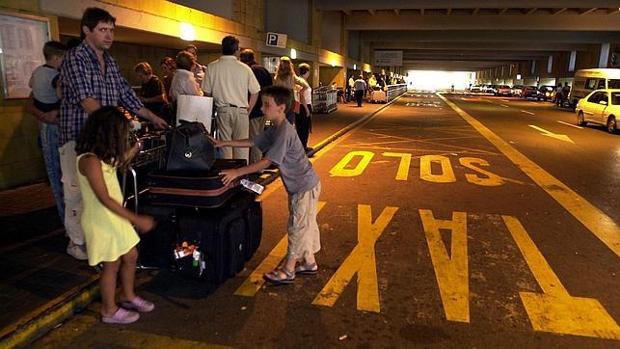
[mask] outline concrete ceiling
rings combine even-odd
[[[457,1],[437,0],[316,0],[316,7],[322,11],[334,11],[342,14],[345,31],[359,34],[360,47],[369,47],[371,52],[375,50],[403,50],[403,69],[475,70],[510,63],[546,58],[554,53],[576,51],[596,50],[601,43],[620,42],[620,1],[590,0],[521,0],[461,0]]]

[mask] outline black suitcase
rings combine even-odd
[[[179,230],[174,255],[178,272],[195,278],[202,279],[218,284],[235,275],[243,269],[246,258],[248,246],[247,220],[246,215],[249,202],[247,193],[241,193],[225,205],[217,209],[208,209],[178,210],[178,216]]]
[[[261,203],[254,200],[254,195],[250,195],[248,207],[245,209],[244,216],[246,227],[247,245],[245,258],[249,261],[260,245],[262,237],[262,210]]]
[[[202,208],[216,208],[221,206],[225,203],[233,196],[240,191],[239,180],[235,181],[227,186],[223,185],[219,172],[224,169],[229,169],[242,167],[246,165],[246,161],[237,159],[217,159],[210,170],[206,171],[155,171],[148,174],[146,181],[148,190],[145,192],[144,199],[148,205],[158,205],[179,207],[183,206],[187,207]]]

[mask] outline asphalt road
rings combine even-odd
[[[104,325],[98,321],[98,303],[32,345],[36,348],[81,348],[210,347],[214,345],[237,347],[360,347],[515,348],[617,348],[620,344],[620,236],[618,202],[620,135],[609,135],[601,128],[574,128],[576,118],[571,112],[556,110],[551,104],[484,96],[443,96],[409,93],[365,124],[318,153],[313,162],[322,182],[321,209],[318,218],[322,236],[322,251],[316,256],[321,268],[318,276],[299,278],[292,286],[266,287],[259,281],[262,270],[269,270],[283,255],[286,224],[286,193],[276,181],[263,193],[264,231],[263,243],[244,271],[209,294],[202,285],[160,271],[139,287],[143,295],[157,303],[157,309],[129,327]]]

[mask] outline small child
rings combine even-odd
[[[36,117],[40,124],[40,138],[43,155],[50,184],[61,220],[64,222],[64,210],[63,187],[61,181],[61,172],[59,150],[59,136],[58,117],[60,105],[60,100],[56,93],[59,76],[59,69],[66,51],[66,47],[62,43],[55,41],[49,41],[44,44],[43,51],[46,63],[36,68],[33,72],[29,81],[29,85],[32,90],[32,95],[27,107],[29,112]]]
[[[118,108],[106,105],[90,115],[81,133],[76,147],[78,178],[84,206],[81,218],[81,225],[84,231],[88,254],[89,265],[93,266],[103,263],[103,270],[100,280],[100,289],[102,300],[101,314],[103,323],[113,323],[126,324],[134,322],[140,318],[138,312],[151,312],[154,308],[154,304],[136,295],[134,289],[135,270],[138,253],[136,248],[139,238],[132,226],[132,222],[140,232],[147,232],[155,226],[152,217],[135,214],[122,206],[122,194],[117,176],[117,168],[125,168],[138,149],[138,144],[131,144],[129,136],[130,122]],[[122,307],[118,307],[115,301],[116,280],[120,271],[121,289],[120,298]]]
[[[238,177],[251,173],[258,172],[274,164],[279,168],[281,177],[288,194],[289,211],[288,228],[288,249],[286,259],[282,267],[264,275],[264,279],[273,284],[289,284],[293,282],[296,274],[314,275],[319,271],[314,254],[320,250],[320,234],[316,218],[318,202],[320,191],[320,181],[309,160],[294,127],[286,119],[286,113],[291,107],[293,99],[291,90],[280,86],[269,86],[262,90],[262,110],[267,120],[271,121],[273,125],[253,140],[236,140],[224,141],[212,139],[216,147],[228,146],[235,147],[258,147],[264,154],[261,160],[251,165],[236,169],[223,170],[221,174],[223,183],[227,185]],[[302,264],[296,266],[298,262]]]

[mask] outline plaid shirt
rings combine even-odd
[[[94,51],[84,40],[80,45],[66,54],[61,67],[61,86],[63,94],[60,111],[60,137],[59,142],[61,146],[70,141],[77,139],[88,117],[88,113],[83,108],[80,103],[87,98],[92,98],[100,102],[101,106],[121,106],[134,113],[143,107],[143,103],[138,98],[126,80],[121,74],[117,64],[107,51],[104,52],[105,74],[101,72],[97,57]]]

